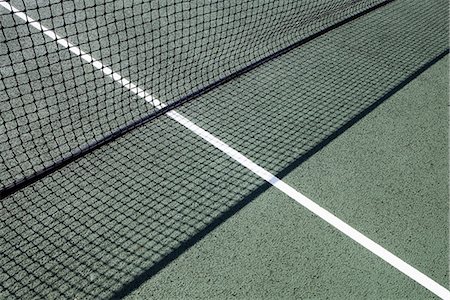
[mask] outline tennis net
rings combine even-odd
[[[170,109],[207,91],[315,35],[378,5],[382,5],[385,1],[340,0],[302,1],[283,0],[239,1],[120,1],[16,1],[0,1],[1,28],[0,33],[0,94],[1,116],[0,122],[1,138],[0,187],[3,196],[140,125]],[[150,104],[139,97],[144,91]],[[157,105],[160,101],[168,105],[163,109]]]
[[[170,19],[166,3],[138,4],[125,8],[108,1],[109,8],[97,2],[39,0],[39,5],[16,1],[0,2],[0,72],[2,76],[0,90],[0,143],[2,196],[0,210],[0,299],[119,299],[152,291],[153,282],[159,286],[152,294],[162,298],[183,297],[183,276],[159,285],[158,275],[178,273],[177,265],[160,272],[213,231],[229,228],[233,223],[223,224],[269,188],[265,181],[163,113],[176,106],[176,111],[279,178],[283,178],[381,104],[397,103],[398,110],[389,111],[388,120],[404,124],[412,115],[418,128],[434,119],[421,135],[436,131],[441,138],[432,137],[437,145],[446,138],[439,116],[445,119],[445,104],[431,99],[445,98],[445,90],[413,99],[392,96],[439,60],[438,69],[446,67],[441,58],[448,54],[448,0],[427,1],[416,0],[394,1],[382,7],[374,2],[346,2],[354,8],[328,20],[340,4],[322,1],[322,19],[309,28],[289,18],[302,4],[306,12],[309,2],[293,3],[289,11],[287,2],[275,1],[258,9],[264,2],[254,2],[253,12],[260,11],[260,18],[251,19],[255,33],[244,24],[230,19],[226,28],[241,26],[241,31],[224,30],[226,18],[197,27],[206,34],[216,27],[225,31],[197,49],[211,65],[192,58],[190,68],[181,69],[180,63],[188,64],[187,53],[177,58],[178,64],[157,64],[170,59],[149,56],[158,45],[167,56],[170,40],[151,39],[153,32],[164,33],[164,26],[153,21],[179,22],[180,18]],[[154,96],[148,103],[108,75],[110,68]],[[429,163],[435,166],[430,174],[441,187],[446,184],[440,163],[446,152],[440,147]],[[188,74],[203,76],[199,83],[169,80],[183,70]],[[410,149],[405,157],[414,157],[407,133],[393,149]],[[279,201],[259,201],[264,211],[262,222]],[[310,289],[300,282],[292,297],[309,296]],[[413,106],[425,114],[419,118],[400,109]],[[240,295],[244,298],[255,291],[253,284],[246,288],[244,279]],[[439,231],[422,244],[445,239],[445,231]],[[408,207],[409,213],[420,216],[425,205]],[[343,157],[350,157],[355,145],[346,145],[344,140]],[[270,19],[279,7],[285,7],[286,16]],[[298,35],[290,40],[274,33],[287,31]],[[201,15],[213,13],[191,1]],[[317,226],[302,209],[306,226]],[[215,294],[228,293],[221,286],[208,291]],[[270,281],[271,273],[265,272],[260,282]],[[243,16],[237,3],[232,16]],[[145,21],[128,15],[145,17],[148,11],[154,12]],[[154,108],[155,98],[167,105]],[[272,24],[271,29],[262,33],[263,24]],[[248,43],[245,38],[253,34],[259,37]],[[327,177],[328,165],[318,172]],[[418,82],[428,81],[430,75],[424,74]],[[210,277],[202,277],[199,282],[211,282]],[[212,76],[220,64],[222,73]],[[138,43],[146,34],[149,42]],[[417,203],[421,203],[422,193],[417,193]],[[56,32],[61,37],[55,42],[52,38]],[[180,45],[183,51],[195,46]],[[272,296],[263,288],[260,295]],[[213,40],[231,42],[216,45]],[[77,55],[81,49],[90,55]],[[372,132],[376,138],[385,132]],[[106,67],[98,69],[98,60]],[[390,128],[390,122],[378,128]],[[17,9],[11,13],[9,3]]]

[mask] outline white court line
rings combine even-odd
[[[287,184],[228,145],[210,133],[195,124],[177,112],[173,110],[166,113],[167,116],[185,127],[212,145],[255,174],[328,223],[344,234],[406,275],[441,298],[450,300],[450,291],[445,288],[435,281],[361,233]],[[130,91],[153,105],[159,110],[166,106],[146,91],[140,88],[105,65],[100,61],[94,58],[55,33],[54,31],[42,25],[19,10],[3,0],[0,0],[0,5],[12,12],[18,17],[33,27],[42,32],[56,42],[95,67]]]
[[[120,84],[131,92],[144,99],[158,109],[165,107],[160,101],[147,92],[138,87],[127,79],[123,77],[118,73],[112,71],[112,69],[108,67],[101,62],[71,43],[66,39],[56,34],[56,32],[44,26],[18,9],[3,0],[0,0],[0,6],[1,6],[14,13],[14,15],[26,22],[32,27],[40,31],[48,37],[56,42],[63,47],[68,49],[73,54],[80,57],[81,59],[90,64],[95,68],[103,72],[105,76],[109,77]]]

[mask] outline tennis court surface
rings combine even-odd
[[[210,298],[267,299],[330,298],[449,299],[448,84],[448,1],[305,0],[183,1],[98,1],[0,0],[0,299],[185,299]]]

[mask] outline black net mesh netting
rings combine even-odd
[[[269,170],[282,176],[388,97],[425,68],[448,52],[448,17],[446,1],[287,1],[0,1],[0,65],[1,143],[0,262],[1,296],[15,298],[112,298],[124,296],[267,187],[261,180],[163,113],[177,106],[177,111]],[[169,106],[162,109],[156,108],[109,76],[106,66]],[[70,49],[64,48],[63,38],[101,62],[100,70]],[[61,39],[52,40],[53,29]]]
[[[131,125],[155,111],[153,107],[132,96],[128,90],[120,87],[116,82],[50,38],[47,30],[39,31],[14,12],[14,8],[26,12],[27,16],[64,38],[132,82],[167,104],[174,103],[206,86],[310,35],[373,6],[379,1],[346,1],[100,1],[96,3],[92,1],[11,1],[9,5],[4,2],[1,12],[1,58],[2,80],[0,85],[2,110],[2,128],[6,133],[2,138],[2,157],[1,188],[11,186],[82,151],[100,142],[112,133]]]

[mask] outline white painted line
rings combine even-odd
[[[325,221],[362,246],[429,290],[436,295],[443,299],[450,300],[450,291],[445,288],[435,281],[361,233],[293,188],[216,137],[177,112],[173,110],[166,113],[166,115],[203,139],[258,176]],[[0,0],[0,6],[3,6],[36,29],[41,31],[67,49],[95,67],[130,91],[153,105],[158,109],[166,106],[147,92],[112,70],[101,62],[59,36],[53,31],[43,26],[38,22],[29,17],[24,13],[2,0]]]
[[[392,253],[364,235],[349,225],[296,190],[228,145],[175,111],[171,110],[165,114],[170,117],[187,128],[200,137],[245,167],[304,207],[371,252],[379,257],[438,296],[443,299],[450,299],[450,291],[426,275],[410,265]]]
[[[61,46],[67,49],[72,53],[102,72],[105,76],[109,77],[127,89],[132,93],[144,99],[158,109],[165,107],[160,101],[147,92],[138,87],[127,79],[123,77],[118,73],[112,71],[112,69],[106,66],[101,62],[71,43],[66,39],[56,34],[56,32],[44,26],[39,22],[30,17],[15,7],[3,0],[0,0],[0,5],[13,13],[17,17],[21,19],[30,26],[41,32],[51,39],[57,42]]]

